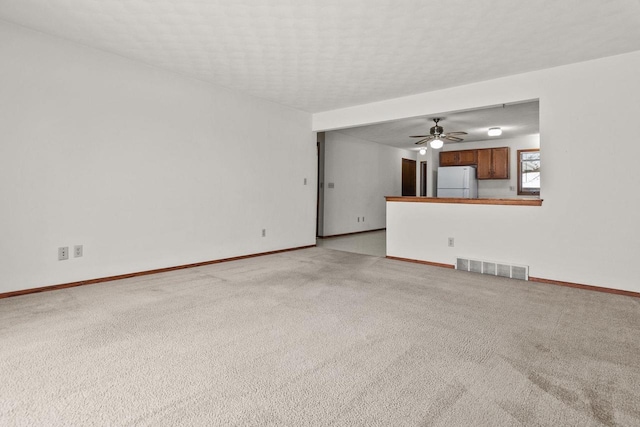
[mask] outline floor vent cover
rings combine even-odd
[[[522,280],[528,280],[528,266],[516,265],[465,258],[458,257],[456,260],[456,269],[459,270],[477,273],[504,277]]]

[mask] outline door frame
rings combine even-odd
[[[428,170],[427,165],[427,161],[420,161],[420,196],[422,197],[426,197],[428,193],[427,186],[428,181],[427,170]]]

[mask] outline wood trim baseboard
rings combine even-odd
[[[587,290],[599,292],[608,293],[627,296],[633,297],[640,298],[640,293],[636,292],[604,287],[589,285],[561,281],[541,278],[533,277],[529,276],[529,281],[535,282],[555,285]]]
[[[604,287],[574,283],[548,279],[540,278],[529,276],[529,281],[547,284],[569,287],[586,290],[634,297],[636,298],[640,298],[640,293],[636,292]],[[455,265],[439,263],[405,258],[390,256],[386,256],[386,258],[390,259],[427,265],[452,269],[454,269]]]
[[[455,266],[451,264],[439,263],[427,261],[418,260],[398,257],[390,256],[386,256],[387,259],[389,259],[401,261],[421,264],[439,267],[453,269],[455,268]]]
[[[23,295],[50,291],[117,280],[178,270],[203,266],[226,262],[274,254],[316,247],[316,245],[303,246],[278,250],[232,257],[176,266],[119,275],[74,282],[15,291],[3,293],[0,293],[0,299]],[[569,287],[586,290],[640,298],[640,293],[631,291],[575,283],[535,277],[530,276],[529,281],[560,286]],[[386,256],[387,259],[439,267],[443,268],[454,269],[455,265],[391,256]],[[371,231],[380,231],[378,230],[368,230]],[[348,234],[357,234],[361,232]]]
[[[378,229],[366,230],[362,231],[354,232],[324,236],[317,236],[318,238],[323,239],[339,237],[354,235],[372,232],[381,231],[386,230],[386,228],[382,228]]]
[[[124,274],[61,284],[21,290],[3,293],[0,293],[0,299],[17,296],[50,291],[80,286],[112,281],[141,276],[197,267],[226,262],[286,252],[316,247],[316,245],[303,246],[259,253],[245,255],[233,257],[175,266]]]

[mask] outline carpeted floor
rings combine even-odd
[[[150,276],[0,300],[0,426],[27,425],[162,425],[411,426],[585,426],[640,425],[640,299],[479,275],[320,248],[302,250]]]

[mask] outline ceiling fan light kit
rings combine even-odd
[[[425,155],[427,150],[425,147],[421,147],[419,151],[420,155]]]
[[[489,128],[488,133],[489,136],[500,136],[502,133],[502,129],[499,127],[492,127],[494,128]]]
[[[439,139],[435,139],[431,141],[430,146],[435,149],[438,149],[443,147],[443,141]]]
[[[465,132],[451,132],[445,133],[443,127],[438,125],[438,122],[442,119],[438,118],[434,118],[435,126],[431,127],[429,135],[420,135],[410,136],[413,138],[423,138],[414,144],[418,145],[423,144],[430,141],[430,146],[435,149],[443,148],[444,140],[452,142],[460,142],[464,140],[459,136],[468,134]]]

